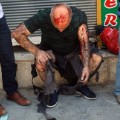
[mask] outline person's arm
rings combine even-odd
[[[16,41],[24,48],[33,54],[36,58],[38,64],[41,64],[44,68],[44,66],[46,62],[50,57],[48,53],[42,50],[41,50],[28,39],[28,35],[30,35],[31,34],[24,24],[20,24],[14,31],[13,29],[12,35],[13,39],[14,37]]]
[[[28,38],[29,35],[31,34],[28,30],[24,24],[20,24],[16,29],[12,31],[12,37],[15,38],[16,41],[24,48],[30,52],[34,55],[36,56],[36,54],[39,49],[38,50],[37,46],[34,45]]]
[[[85,24],[83,24],[79,27],[78,32],[78,37],[80,42],[82,57],[82,59],[84,67],[82,72],[81,81],[82,79],[84,83],[85,82],[88,80],[89,76],[89,65],[90,57],[89,42],[88,38],[87,25]]]

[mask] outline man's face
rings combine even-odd
[[[70,17],[69,12],[65,7],[58,7],[60,8],[56,8],[53,15],[52,21],[54,25],[59,31],[63,31],[66,27],[68,27],[70,21]]]

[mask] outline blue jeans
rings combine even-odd
[[[117,65],[116,70],[116,76],[115,87],[114,94],[116,95],[120,95],[120,48],[119,48],[119,52]],[[120,26],[119,28],[119,45],[120,47]]]
[[[7,94],[11,94],[15,92],[16,90],[17,92],[18,85],[16,80],[15,79],[16,75],[16,71],[17,65],[15,63],[14,55],[12,47],[11,37],[11,33],[6,22],[5,16],[3,16],[0,20],[0,61],[2,74],[3,86],[3,87]]]

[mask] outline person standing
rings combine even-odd
[[[16,76],[16,71],[17,65],[15,63],[14,53],[13,52],[11,38],[11,33],[7,24],[5,16],[3,10],[1,3],[0,4],[0,61],[2,74],[3,88],[5,91],[7,95],[7,99],[15,102],[18,104],[23,106],[30,105],[30,101],[28,100],[19,93],[17,89],[18,89],[18,84],[15,78]],[[6,112],[5,108],[1,105],[0,106],[0,116],[6,113]]]

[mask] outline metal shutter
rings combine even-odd
[[[2,5],[4,10],[4,12],[6,16],[8,24],[11,30],[13,29],[25,20],[30,17],[37,12],[38,12],[39,9],[42,8],[52,7],[55,3],[59,3],[62,2],[66,3],[71,6],[74,6],[81,9],[82,10],[86,12],[88,20],[88,23],[89,31],[94,31],[94,27],[96,24],[96,16],[97,18],[96,11],[97,11],[96,4],[96,0],[1,0]],[[37,36],[40,35],[40,31],[36,31],[38,32],[35,32],[33,36]]]

